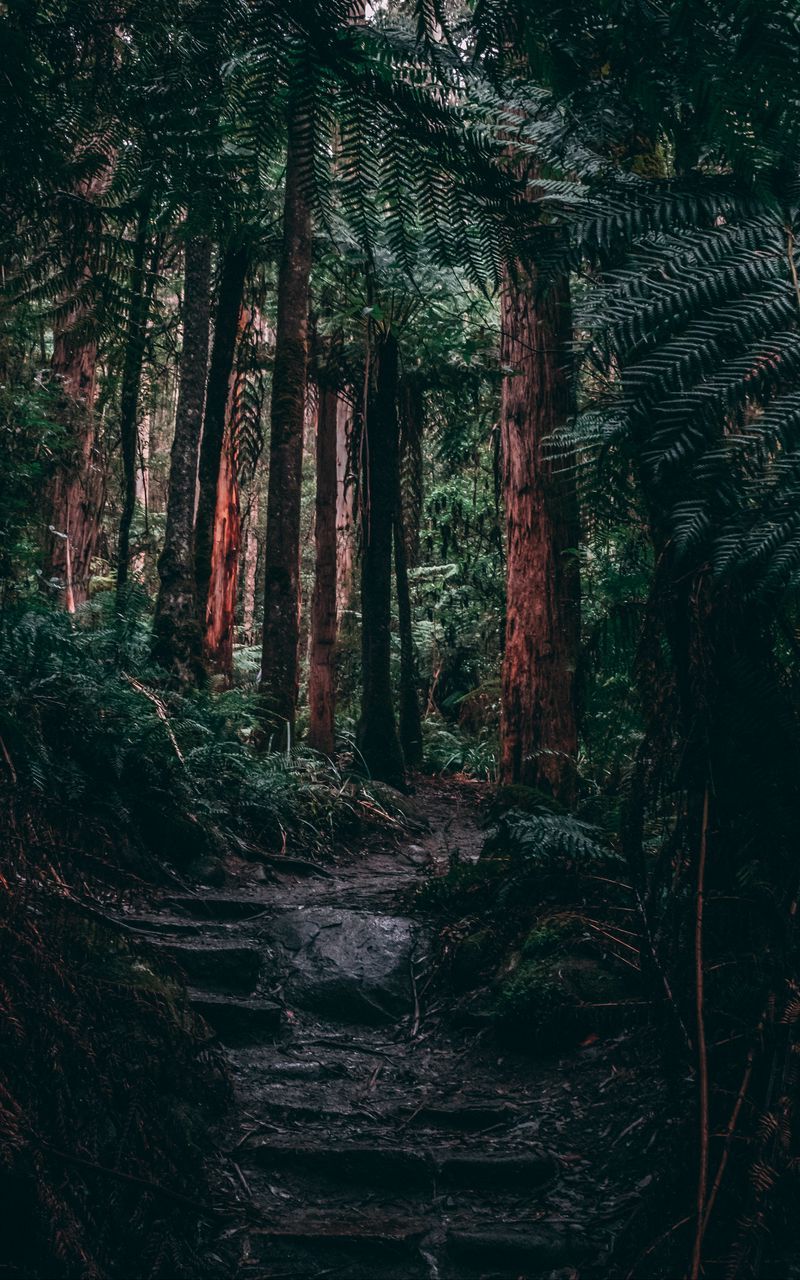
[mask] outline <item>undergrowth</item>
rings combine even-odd
[[[169,978],[146,950],[132,944],[93,904],[90,862],[75,845],[77,831],[54,828],[35,803],[5,781],[0,789],[5,847],[0,890],[0,1233],[3,1242],[0,1275],[11,1280],[98,1280],[129,1275],[130,1259],[137,1258],[137,1274],[152,1280],[197,1276],[203,1224],[211,1216],[205,1172],[213,1125],[226,1103],[228,1086],[205,1027],[190,1012],[181,986]]]
[[[7,614],[0,621],[0,766],[11,783],[31,793],[45,809],[80,810],[84,824],[114,831],[113,861],[148,858],[184,867],[196,859],[227,850],[281,850],[295,842],[319,851],[375,814],[375,807],[359,785],[344,778],[332,763],[308,753],[257,753],[250,744],[256,723],[255,694],[239,691],[182,693],[162,688],[159,673],[149,667],[146,620],[135,615],[124,622],[104,614],[102,605],[74,620],[47,608]]]
[[[156,879],[191,876],[225,851],[250,856],[298,848],[320,854],[369,819],[381,821],[385,811],[363,788],[311,753],[261,754],[250,744],[256,722],[253,695],[243,692],[183,694],[168,689],[148,660],[148,619],[133,599],[123,619],[98,602],[72,618],[41,605],[2,613],[0,623],[0,826],[5,839],[0,886],[0,1277],[9,1280],[126,1280],[133,1257],[142,1280],[215,1274],[202,1245],[212,1213],[204,1168],[213,1156],[213,1128],[228,1095],[224,1071],[204,1024],[191,1014],[183,988],[139,939],[134,944],[110,906]]]
[[[513,796],[501,797],[482,854],[475,864],[454,859],[445,875],[431,878],[422,890],[423,903],[442,917],[443,952],[450,981],[468,1005],[489,1012],[500,1035],[525,1049],[549,1050],[574,1040],[595,1026],[617,1021],[643,1003],[639,980],[640,959],[631,921],[632,903],[620,856],[598,830],[572,815],[556,812],[540,793],[512,787]],[[518,807],[501,811],[504,797]]]

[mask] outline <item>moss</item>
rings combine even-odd
[[[549,1051],[578,1041],[599,1020],[594,1006],[612,1004],[627,995],[627,983],[605,966],[601,958],[583,947],[576,926],[571,921],[547,920],[536,925],[526,937],[513,965],[500,980],[495,991],[495,1015],[499,1030],[505,1038],[525,1048]]]

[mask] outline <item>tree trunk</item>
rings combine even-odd
[[[205,652],[210,667],[230,681],[233,668],[233,653],[241,529],[237,459],[235,451],[235,422],[229,418],[221,458],[213,538],[212,565],[205,619]]]
[[[375,358],[375,382],[368,409],[368,419],[364,426],[366,467],[361,501],[362,527],[361,601],[362,607],[362,707],[357,736],[358,749],[371,776],[395,785],[404,783],[404,767],[393,707],[391,673],[391,609],[392,539],[397,488],[398,430],[397,408],[398,352],[395,337],[390,333],[379,338]]]
[[[217,498],[236,345],[248,259],[248,253],[241,247],[229,247],[224,254],[215,316],[213,348],[209,370],[198,472],[199,487],[195,525],[195,586],[198,616],[202,624],[205,619],[211,576]]]
[[[49,483],[45,497],[47,517],[44,570],[45,577],[59,592],[64,606],[69,613],[88,600],[91,562],[96,553],[106,493],[106,474],[99,448],[94,415],[97,347],[94,340],[75,334],[76,318],[71,316],[69,322],[55,332],[51,368],[62,389],[65,421],[72,443],[67,462],[61,465]]]
[[[310,715],[308,742],[313,749],[329,756],[333,754],[335,743],[335,651],[337,636],[337,438],[338,399],[336,390],[320,386],[318,397],[317,439],[316,444],[315,579],[311,613],[311,638],[308,695]]]
[[[400,496],[402,523],[404,534],[407,565],[412,568],[418,563],[423,500],[423,463],[422,446],[424,423],[424,403],[422,390],[418,385],[407,380],[401,385],[400,485]]]
[[[564,472],[565,462],[548,461],[545,444],[555,428],[564,423],[573,407],[569,352],[572,330],[568,281],[562,280],[543,298],[536,297],[534,282],[522,285],[506,277],[502,301],[502,364],[516,371],[503,382],[501,423],[507,540],[507,606],[502,684],[501,745],[501,780],[543,789],[568,804],[574,795],[577,734],[574,678],[579,632],[579,582],[577,561],[573,553],[578,544],[578,521],[574,479]]]
[[[293,739],[298,683],[300,528],[304,413],[307,369],[309,284],[312,258],[311,212],[305,182],[309,144],[307,119],[296,107],[290,111],[285,187],[283,241],[279,271],[277,323],[272,390],[266,547],[261,696],[263,721],[274,747],[284,749]]]
[[[344,395],[340,393],[337,403],[336,426],[336,458],[337,480],[336,503],[336,553],[337,557],[336,578],[336,596],[337,624],[341,622],[342,615],[350,605],[353,587],[353,552],[354,536],[355,484],[352,445],[353,441],[354,413],[353,406]]]
[[[155,612],[152,651],[153,659],[183,682],[197,682],[205,676],[202,658],[202,634],[196,605],[194,551],[194,521],[198,459],[203,416],[208,358],[210,318],[211,244],[205,237],[188,240],[185,251],[185,279],[183,309],[183,343],[180,364],[180,381],[171,456],[164,545],[158,566],[160,585]]]
[[[407,533],[404,524],[399,472],[398,474],[394,535],[395,573],[398,607],[400,647],[399,728],[401,746],[406,765],[410,768],[418,768],[422,762],[422,733],[418,691],[418,667],[413,635],[408,573]]]
[[[257,471],[255,476],[251,477],[249,504],[247,508],[242,591],[243,603],[243,629],[246,644],[253,644],[255,634],[255,604],[259,550],[258,524],[259,518],[259,480]]]
[[[206,605],[204,649],[209,666],[230,681],[233,673],[233,653],[241,539],[241,520],[239,486],[238,443],[244,385],[244,373],[237,369],[231,376],[224,437],[220,463],[212,544],[211,571]],[[247,309],[241,307],[237,335],[240,342],[249,319]]]
[[[120,434],[123,477],[123,502],[118,536],[116,589],[118,608],[123,604],[129,573],[131,527],[136,507],[137,465],[139,451],[138,420],[139,395],[146,342],[147,323],[152,293],[146,282],[145,260],[147,249],[151,201],[147,197],[141,206],[134,247],[131,280],[131,299],[128,330],[122,371],[120,399]]]

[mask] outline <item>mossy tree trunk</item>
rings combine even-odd
[[[138,412],[148,321],[151,305],[156,270],[152,270],[148,282],[146,264],[150,226],[151,199],[146,195],[141,204],[134,245],[130,285],[131,297],[120,393],[120,436],[122,467],[122,488],[123,498],[118,537],[116,590],[118,607],[123,606],[130,568],[130,539],[137,498],[137,463],[139,451]]]
[[[180,377],[173,443],[171,453],[164,545],[158,564],[160,582],[154,621],[152,651],[153,659],[183,682],[194,683],[203,678],[202,635],[195,591],[194,526],[198,462],[205,396],[210,330],[211,244],[206,237],[194,237],[186,243],[183,310],[183,341],[180,362]]]
[[[223,256],[214,324],[214,340],[209,370],[198,471],[198,490],[194,540],[196,605],[200,622],[204,626],[211,577],[217,497],[226,427],[226,418],[233,372],[237,337],[249,256],[246,249],[239,245],[230,245]]]

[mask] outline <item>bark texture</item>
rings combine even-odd
[[[245,376],[241,368],[235,368],[231,375],[224,434],[218,477],[212,544],[211,568],[205,615],[204,651],[210,668],[230,681],[233,669],[233,654],[241,540],[241,523],[239,476],[239,439],[242,416]],[[236,340],[239,344],[250,321],[250,313],[241,306]]]
[[[258,474],[250,487],[250,495],[246,513],[244,545],[244,561],[242,577],[242,625],[246,644],[254,643],[255,622],[255,603],[259,553],[259,512],[260,508]]]
[[[65,457],[49,483],[45,494],[46,528],[44,559],[44,577],[59,593],[64,606],[70,612],[88,600],[91,562],[97,551],[106,492],[105,464],[99,445],[94,410],[96,395],[96,343],[84,335],[76,335],[75,317],[55,332],[51,369],[62,390],[61,415],[71,444]]]
[[[310,716],[308,742],[313,749],[329,756],[333,754],[335,743],[335,691],[337,624],[337,420],[338,397],[335,389],[321,386],[318,395],[316,458],[315,550],[315,578],[311,612],[311,634],[308,695]]]
[[[160,584],[155,613],[152,650],[154,660],[171,672],[182,682],[196,682],[203,678],[202,637],[195,592],[194,525],[198,459],[204,407],[209,344],[210,306],[211,244],[206,238],[195,238],[187,243],[185,251],[185,279],[183,313],[183,343],[180,364],[180,379],[171,459],[164,545],[158,566]]]
[[[136,507],[137,485],[137,463],[139,450],[138,419],[139,398],[146,342],[147,321],[150,309],[151,292],[147,285],[145,263],[148,245],[150,201],[146,198],[140,211],[134,247],[131,277],[131,300],[121,381],[120,402],[120,435],[123,478],[123,499],[117,549],[117,601],[121,604],[129,576],[130,560],[130,534]],[[151,280],[156,276],[152,271]]]
[[[345,396],[340,393],[337,404],[336,431],[336,464],[337,478],[336,501],[336,535],[337,621],[341,622],[343,612],[350,606],[353,588],[354,543],[355,529],[355,481],[353,455],[354,407]]]
[[[226,428],[219,473],[213,540],[211,575],[206,606],[204,648],[209,667],[229,681],[232,675],[239,560],[241,541],[241,523],[237,459],[235,445],[235,408]]]
[[[410,768],[417,768],[421,765],[423,753],[421,720],[418,689],[418,667],[413,635],[413,623],[408,574],[407,534],[404,526],[402,502],[399,483],[395,513],[394,545],[396,590],[397,594],[400,647],[399,731],[405,764]]]
[[[283,239],[278,282],[277,325],[272,390],[266,546],[261,695],[263,723],[273,746],[283,749],[293,738],[298,684],[300,532],[302,457],[308,347],[309,284],[312,258],[311,214],[306,184],[309,149],[308,121],[296,108],[290,112],[285,188]]]
[[[506,277],[502,301],[502,364],[516,371],[503,382],[501,424],[507,543],[507,608],[502,679],[501,781],[538,787],[568,803],[573,794],[578,740],[575,699],[575,666],[579,634],[579,582],[577,561],[572,553],[578,542],[578,520],[573,478],[547,457],[546,440],[572,411],[572,385],[569,352],[572,330],[568,282],[561,281],[544,297],[536,296],[533,281],[523,285]]]
[[[195,586],[198,615],[202,622],[205,618],[211,575],[218,485],[220,477],[228,407],[245,281],[248,265],[248,253],[241,247],[233,246],[228,248],[223,257],[215,316],[213,348],[209,370],[198,471],[198,493],[195,523]]]
[[[391,618],[392,542],[397,489],[398,441],[397,395],[398,355],[396,339],[389,333],[379,338],[375,355],[375,376],[364,431],[365,474],[362,479],[362,552],[361,575],[362,631],[362,706],[357,735],[358,749],[371,776],[394,785],[403,785],[404,766],[394,713],[391,676]]]

